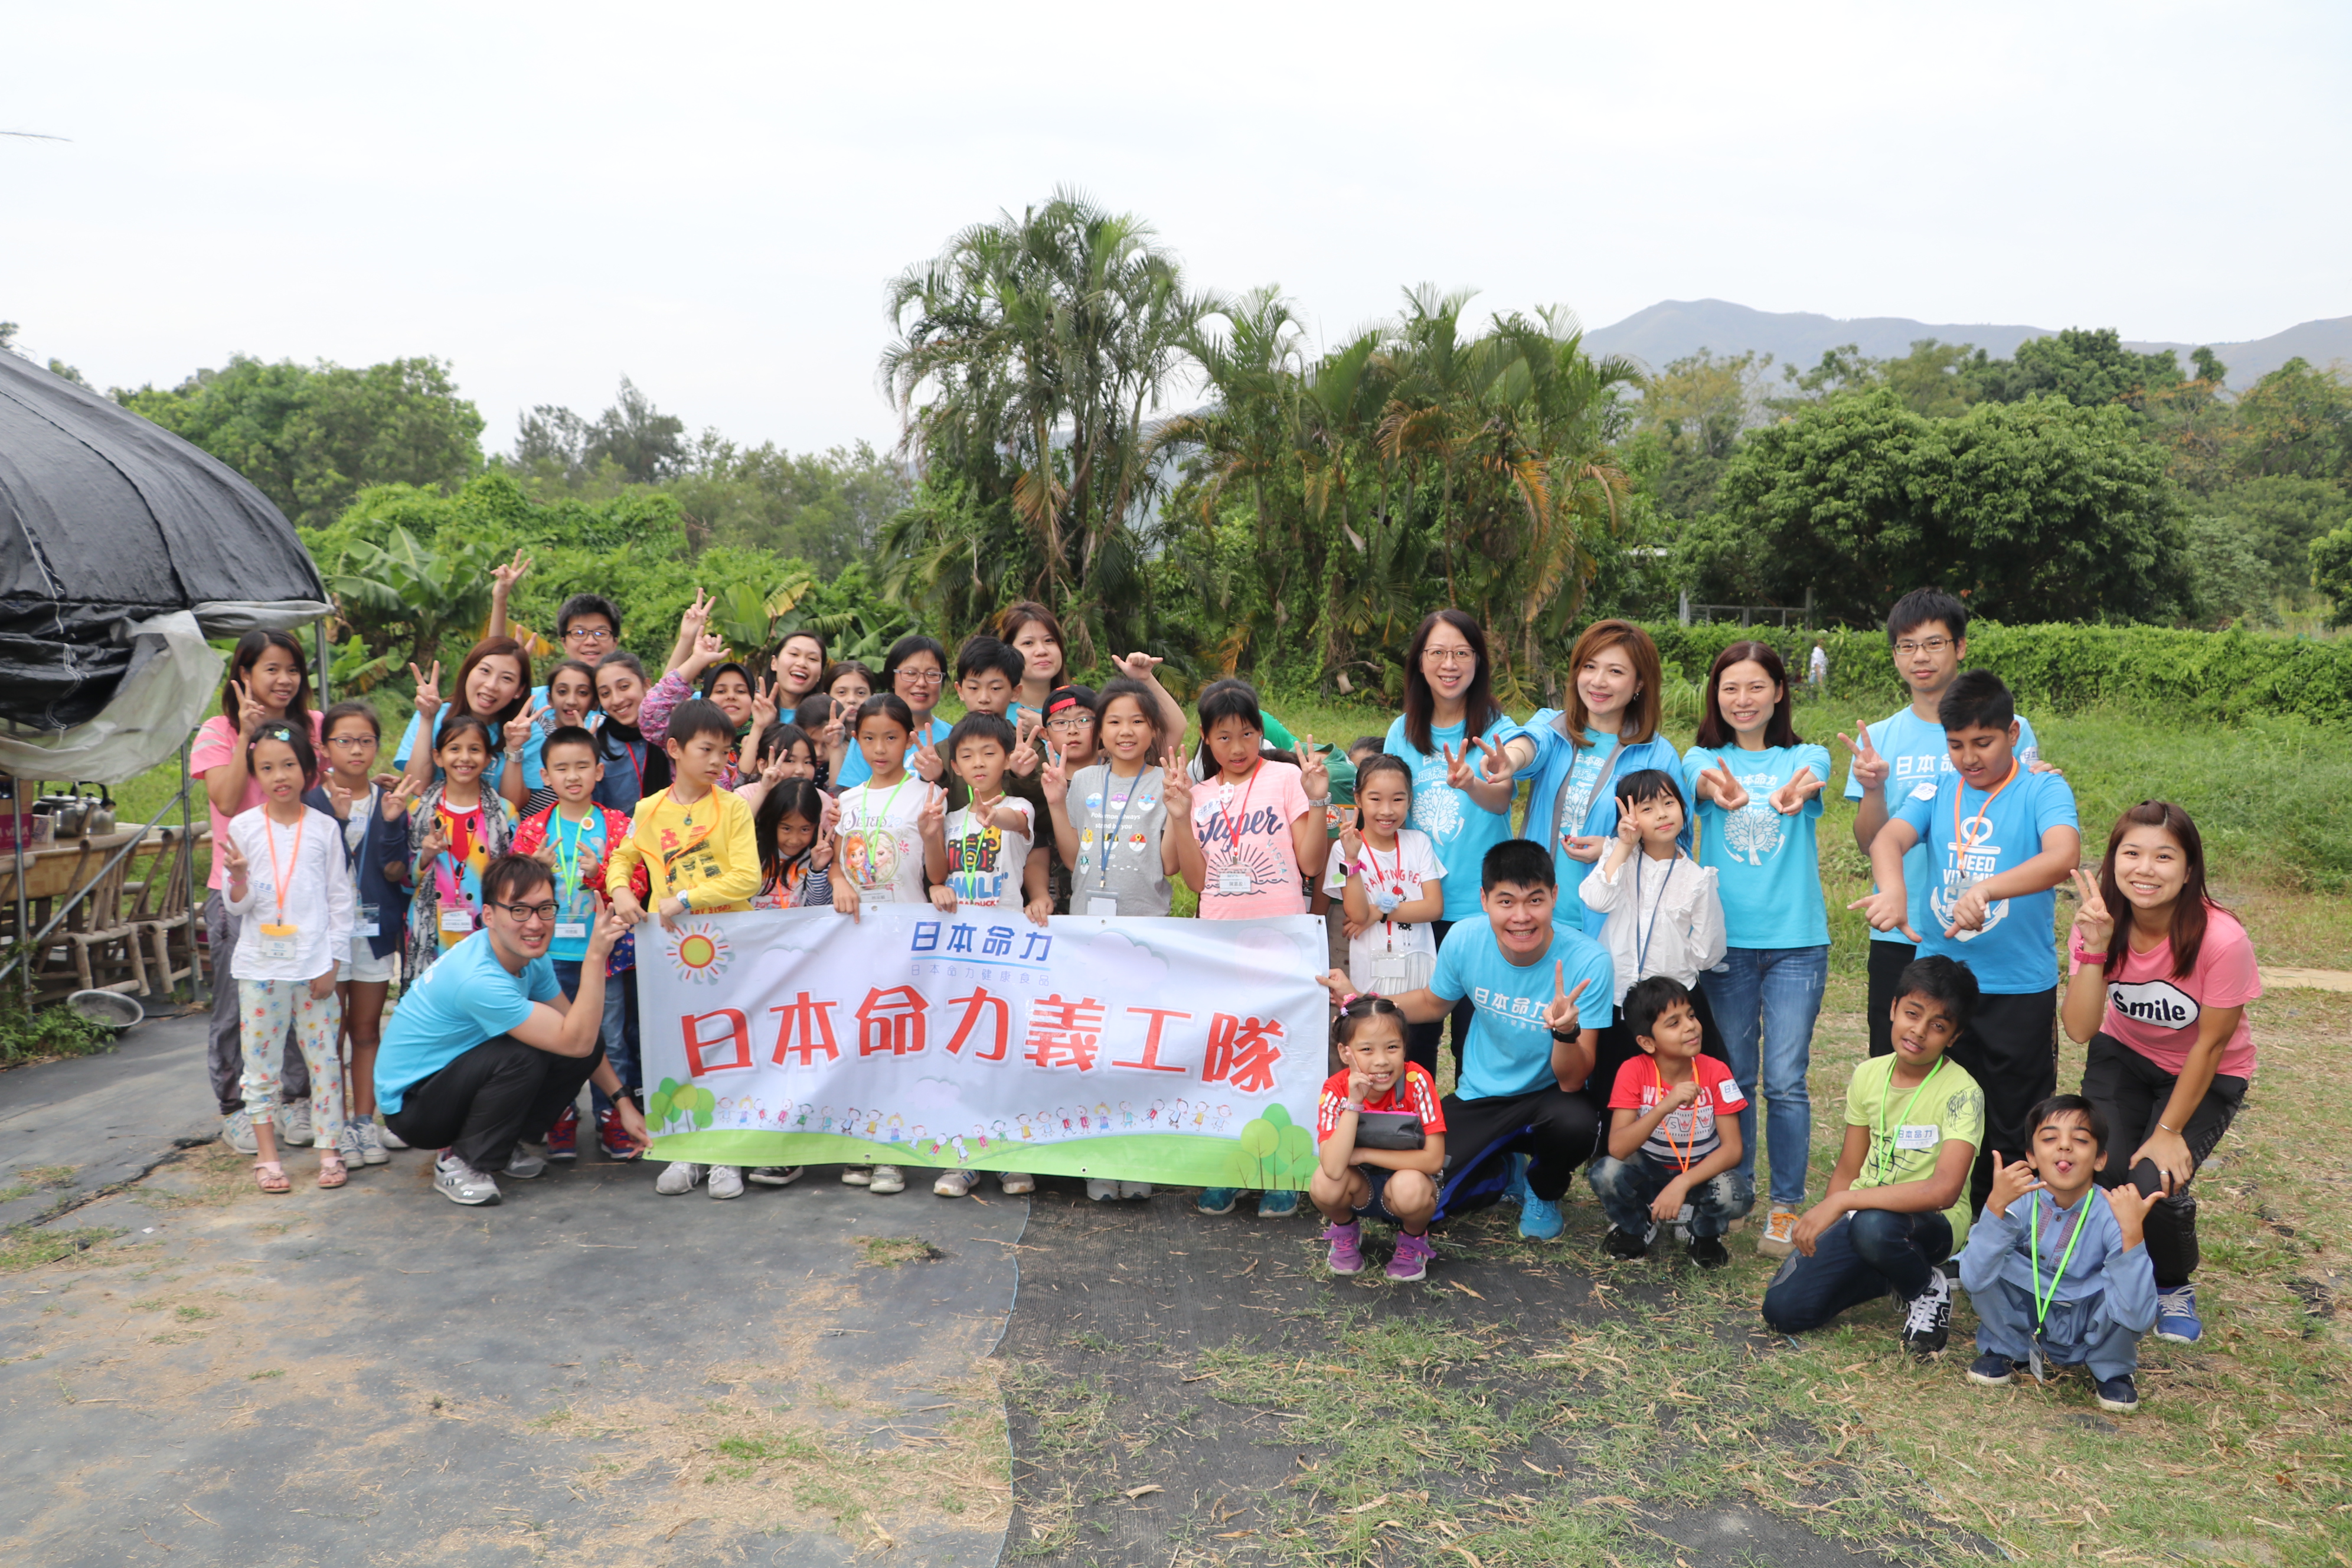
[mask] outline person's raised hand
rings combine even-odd
[[[2117,1223],[2124,1250],[2138,1245],[2144,1240],[2144,1226],[2147,1215],[2169,1192],[2171,1184],[2168,1179],[2165,1184],[2143,1194],[2131,1181],[2102,1190]]]
[[[493,566],[490,571],[494,596],[504,601],[509,595],[514,585],[528,574],[533,563],[531,559],[519,547],[509,563]]]
[[[927,783],[938,784],[945,773],[945,764],[927,731],[919,737],[913,748],[908,754],[908,765]]]
[[[1562,851],[1572,859],[1587,864],[1598,863],[1610,840],[1604,836],[1583,836],[1559,835],[1559,839]]]
[[[1867,726],[1857,726],[1857,736],[1850,737],[1841,731],[1838,737],[1853,755],[1851,773],[1865,792],[1882,788],[1891,771],[1891,762],[1875,751]]]
[[[1630,847],[1638,847],[1642,836],[1642,829],[1638,821],[1629,813],[1620,811],[1615,830],[1615,837]]]
[[[238,707],[240,734],[248,738],[272,717],[255,692],[250,683],[232,679],[228,685]]]
[[[339,820],[348,822],[352,808],[357,798],[357,793],[336,777],[331,775],[327,782],[327,787],[334,815]]]
[[[623,916],[616,903],[610,903],[602,912],[590,931],[587,951],[591,961],[600,966],[617,943],[628,931],[635,920]],[[635,919],[642,919],[643,910],[632,895],[624,894],[636,911]]]
[[[1121,677],[1149,683],[1156,683],[1155,668],[1164,660],[1139,651],[1125,656],[1112,655],[1112,662]]]
[[[761,764],[758,774],[760,782],[772,789],[785,778],[785,771],[791,764],[791,758],[787,750],[780,749]]]
[[[431,820],[416,843],[415,851],[421,862],[428,862],[436,858],[446,852],[448,846],[448,839],[441,822],[440,815],[437,811],[431,814]]]
[[[2044,1190],[2045,1184],[2027,1162],[2021,1159],[2013,1163],[2004,1162],[2000,1152],[1995,1150],[1992,1153],[1992,1180],[1987,1206],[1993,1213],[2005,1214],[2012,1204],[2029,1193]]]
[[[222,833],[215,841],[215,850],[227,879],[232,885],[242,886],[248,879],[249,865],[231,834]]]
[[[1040,786],[1044,798],[1049,806],[1066,804],[1069,776],[1065,765],[1065,755],[1060,751],[1049,749],[1048,761],[1040,777]]]
[[[1493,742],[1482,736],[1474,741],[1482,752],[1482,776],[1488,784],[1507,784],[1513,782],[1515,770],[1507,746]]]
[[[1358,857],[1361,850],[1362,839],[1356,822],[1352,819],[1342,825],[1338,842],[1341,852],[1340,864],[1343,870],[1351,871],[1355,869]]]
[[[1727,760],[1718,757],[1715,767],[1702,771],[1699,782],[1711,787],[1716,805],[1726,812],[1738,811],[1748,805],[1749,797],[1747,789],[1731,773]]]
[[[778,718],[779,710],[773,695],[775,686],[772,677],[762,680],[755,689],[752,700],[752,723],[751,735],[755,742]]]
[[[415,664],[411,663],[408,668],[415,685],[415,709],[426,729],[425,743],[430,744],[429,726],[442,701],[438,688],[441,677],[441,664],[436,658],[427,673],[420,674]]]
[[[1469,763],[1470,743],[1465,742],[1460,750],[1441,742],[1441,755],[1446,765],[1446,785],[1458,791],[1465,791],[1477,782],[1478,775]]]
[[[2115,929],[2114,918],[2105,902],[2098,876],[2077,868],[2071,874],[2080,900],[2073,924],[2078,944],[2086,951],[2104,953],[2109,947]]]
[[[1032,710],[1024,710],[1016,734],[1016,743],[1007,761],[1007,772],[1016,776],[1026,777],[1035,773],[1041,763],[1034,740],[1039,729]]]
[[[1302,731],[1298,738],[1298,754],[1302,760],[1299,765],[1302,787],[1310,800],[1328,802],[1330,790],[1329,773],[1326,759],[1317,751],[1312,735]]]
[[[1578,999],[1591,983],[1589,979],[1580,979],[1573,988],[1565,990],[1564,962],[1555,961],[1555,994],[1547,1006],[1543,1016],[1546,1027],[1556,1036],[1577,1033],[1581,1027]]]
[[[1793,815],[1803,807],[1807,801],[1821,792],[1826,781],[1813,778],[1809,766],[1800,768],[1792,777],[1770,795],[1769,804],[1780,815]]]
[[[404,773],[379,775],[373,781],[380,788],[379,809],[383,820],[389,822],[397,820],[408,811],[412,804],[422,792],[423,782],[415,776]]]
[[[1162,759],[1163,773],[1162,800],[1171,820],[1190,824],[1192,813],[1192,784],[1189,773],[1178,751],[1171,746]]]
[[[681,639],[692,644],[700,638],[707,626],[715,600],[715,596],[706,598],[700,587],[696,586],[694,601],[682,613],[680,624]]]
[[[705,631],[696,635],[691,651],[677,671],[680,676],[690,682],[698,678],[709,667],[724,660],[727,655],[727,648],[723,638],[715,633]]]
[[[935,787],[926,791],[923,803],[919,811],[918,821],[919,831],[927,838],[943,837],[946,814],[946,792]]]
[[[1848,904],[1848,909],[1863,910],[1868,924],[1875,931],[1900,931],[1916,944],[1922,940],[1908,923],[1905,897],[1900,890],[1881,889]]]
[[[507,755],[520,758],[529,741],[535,719],[541,710],[534,699],[527,698],[520,709],[503,727],[504,742]]]

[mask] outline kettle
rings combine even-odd
[[[116,820],[114,805],[110,795],[110,786],[101,785],[100,795],[94,800],[87,796],[82,797],[87,808],[84,830],[87,834],[94,836],[111,833],[115,829]]]

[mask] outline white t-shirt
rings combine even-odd
[[[1022,907],[1025,902],[1023,875],[1034,840],[1034,811],[1029,802],[1009,795],[999,804],[1021,816],[1028,828],[1018,831],[983,824],[971,806],[948,815],[945,826],[948,858],[946,884],[955,895],[959,907]]]
[[[1377,921],[1362,934],[1349,939],[1349,978],[1358,991],[1393,996],[1424,985],[1435,962],[1436,947],[1431,925]],[[1383,851],[1360,842],[1354,863],[1369,896],[1385,889],[1408,901],[1422,898],[1424,882],[1443,879],[1447,873],[1428,834],[1409,827],[1400,829],[1394,850]],[[1325,889],[1336,901],[1343,896],[1350,867],[1335,843],[1326,873]]]
[[[835,828],[840,839],[834,874],[846,876],[857,888],[863,901],[919,902],[926,899],[923,846],[918,819],[934,787],[910,773],[897,784],[881,788],[869,784],[845,790],[839,796]]]

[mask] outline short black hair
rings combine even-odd
[[[1526,838],[1507,838],[1488,848],[1481,863],[1481,892],[1507,885],[1557,889],[1557,878],[1551,855],[1544,847]]]
[[[737,733],[733,721],[714,702],[699,698],[680,703],[672,712],[667,732],[667,741],[683,746],[704,735],[715,736],[725,745],[736,742]]]
[[[770,723],[761,732],[756,744],[755,754],[757,761],[762,765],[776,756],[788,752],[793,746],[805,744],[810,747],[812,760],[816,761],[815,746],[807,732],[796,722],[780,720]]]
[[[463,733],[472,732],[479,735],[488,757],[497,759],[502,754],[503,738],[501,730],[492,725],[480,715],[469,713],[446,713],[438,720],[437,729],[431,741],[431,751],[436,756]]]
[[[827,693],[821,691],[809,695],[793,710],[793,722],[803,731],[812,734],[823,729],[831,720],[837,706],[844,706]]]
[[[1383,752],[1376,752],[1358,764],[1355,784],[1359,795],[1368,781],[1381,773],[1393,772],[1402,777],[1409,795],[1413,783],[1411,767],[1403,759]]]
[[[973,712],[966,715],[952,727],[941,750],[951,765],[959,745],[967,739],[979,739],[995,742],[1009,756],[1018,743],[1013,727],[1003,716],[982,712]]]
[[[264,721],[246,741],[245,752],[248,775],[252,773],[254,752],[261,742],[272,741],[286,744],[293,753],[300,769],[304,789],[315,787],[320,775],[320,763],[307,724],[299,719],[292,722],[280,719]]]
[[[1939,954],[1916,959],[1900,971],[1889,1006],[1907,996],[1916,995],[1941,1005],[1953,1023],[1956,1033],[1968,1027],[1979,998],[1979,983],[1968,964]]]
[[[1984,668],[1960,672],[1938,700],[1937,719],[1948,733],[1975,728],[2008,730],[2016,719],[2013,696],[1998,676]]]
[[[1347,744],[1343,754],[1352,761],[1361,752],[1370,752],[1377,753],[1384,751],[1385,740],[1383,735],[1365,734],[1358,737]]]
[[[1682,808],[1685,818],[1689,814],[1689,805],[1679,781],[1663,769],[1643,768],[1623,775],[1614,783],[1613,793],[1621,806],[1640,804],[1671,795]]]
[[[576,745],[587,747],[593,754],[597,751],[595,737],[588,729],[574,725],[561,725],[550,731],[541,743],[541,758],[546,759],[559,745]]]
[[[600,616],[607,620],[616,643],[623,628],[623,617],[618,606],[609,598],[592,593],[577,593],[567,598],[558,611],[556,625],[559,642],[567,633],[573,619],[585,615]]]
[[[1619,1011],[1627,1030],[1637,1038],[1650,1037],[1657,1019],[1676,1004],[1691,1006],[1696,1015],[1696,1005],[1688,990],[1671,976],[1658,973],[1641,980],[1629,988]]]
[[[873,693],[858,709],[851,727],[853,735],[867,717],[882,716],[889,719],[912,736],[915,726],[911,709],[895,691],[883,690]]]
[[[1919,588],[1902,595],[1891,609],[1885,625],[1890,647],[1902,637],[1930,622],[1941,622],[1955,642],[1965,637],[1970,616],[1963,602],[1938,588]]]
[[[2061,1115],[2072,1113],[2084,1116],[2096,1150],[2103,1154],[2106,1152],[2110,1129],[2106,1116],[2097,1103],[2079,1094],[2058,1094],[2044,1098],[2028,1111],[2026,1131],[2029,1153],[2034,1135],[2041,1125]]]
[[[373,703],[356,700],[346,700],[331,705],[321,717],[319,733],[322,739],[331,738],[337,722],[348,718],[359,718],[366,721],[380,742],[382,735],[381,719]]]
[[[532,856],[509,852],[493,858],[480,874],[478,884],[484,905],[512,902],[541,886],[553,887],[553,876],[550,868]]]
[[[1207,749],[1207,734],[1214,724],[1228,719],[1241,719],[1263,735],[1265,725],[1258,696],[1254,687],[1238,677],[1224,677],[1210,683],[1198,694],[1197,706],[1200,736],[1195,753],[1205,775],[1214,777],[1215,766]]]
[[[1009,683],[1017,688],[1026,674],[1026,658],[996,637],[982,634],[969,637],[961,647],[956,657],[954,678],[959,685],[973,675],[992,669],[1006,675]]]

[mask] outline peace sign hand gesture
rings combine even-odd
[[[1808,766],[1800,768],[1794,775],[1769,797],[1769,804],[1780,815],[1792,815],[1801,810],[1808,800],[1821,792],[1826,781],[1815,779]]]
[[[1049,750],[1049,760],[1040,777],[1041,792],[1049,806],[1065,804],[1067,798],[1068,778],[1063,753],[1057,750]]]
[[[1459,751],[1448,744],[1441,743],[1441,754],[1446,764],[1446,784],[1456,791],[1467,791],[1477,780],[1477,774],[1469,763],[1468,755],[1472,742],[1465,742]]]
[[[695,598],[682,614],[680,625],[681,639],[690,642],[699,638],[704,632],[715,602],[715,596],[706,596],[698,585],[695,591]]]
[[[534,721],[541,710],[535,699],[527,698],[521,709],[502,727],[507,755],[520,757],[530,738]]]
[[[531,559],[519,547],[510,563],[492,566],[490,573],[493,582],[493,595],[502,600],[509,595],[514,585],[529,573],[533,563]]]
[[[411,804],[422,793],[423,782],[409,773],[379,775],[376,782],[381,791],[379,807],[383,819],[387,822],[397,821],[407,813]]]
[[[216,847],[232,892],[246,886],[248,875],[248,863],[235,840],[233,835],[224,832],[216,841]]]
[[[943,790],[933,788],[926,791],[924,802],[919,812],[918,824],[919,833],[928,840],[943,838],[946,815],[946,795]]]
[[[1007,772],[1018,776],[1027,776],[1038,771],[1039,760],[1034,739],[1037,730],[1037,721],[1032,710],[1024,710],[1021,717],[1015,747],[1007,761]]]
[[[944,774],[945,765],[927,731],[919,739],[910,755],[909,766],[921,777],[929,783],[937,784]]]
[[[1483,778],[1492,784],[1506,784],[1513,782],[1514,768],[1507,747],[1494,743],[1482,736],[1475,739],[1474,742],[1483,753]]]
[[[1858,726],[1858,737],[1849,737],[1841,731],[1838,737],[1853,754],[1852,777],[1858,782],[1865,792],[1877,790],[1883,787],[1891,771],[1890,761],[1875,752],[1867,726]]]
[[[1316,749],[1313,736],[1302,731],[1298,738],[1299,745],[1301,784],[1310,801],[1328,801],[1330,790],[1328,769],[1325,759]]]
[[[1574,988],[1565,990],[1564,962],[1555,961],[1555,993],[1543,1016],[1546,1026],[1555,1036],[1578,1034],[1581,1026],[1577,999],[1591,984],[1590,979],[1580,980]]]
[[[1171,746],[1163,756],[1162,800],[1171,820],[1190,823],[1192,813],[1192,782],[1178,751]]]
[[[1731,812],[1741,810],[1748,804],[1749,796],[1745,787],[1731,773],[1727,760],[1718,757],[1715,767],[1701,771],[1700,783],[1711,793],[1715,802],[1723,811]]]
[[[2080,900],[2073,926],[2079,945],[2086,952],[2105,952],[2110,945],[2115,927],[2114,917],[2105,905],[2098,877],[2078,868],[2071,873]]]
[[[231,679],[229,686],[238,706],[240,734],[248,738],[272,717],[254,692],[250,683]]]
[[[754,692],[752,700],[752,738],[755,742],[778,718],[778,706],[774,699],[775,683],[772,677],[761,683]]]
[[[415,709],[425,727],[429,744],[430,725],[443,700],[437,689],[442,669],[437,658],[433,664],[429,673],[421,674],[413,662],[407,667],[415,684]]]

